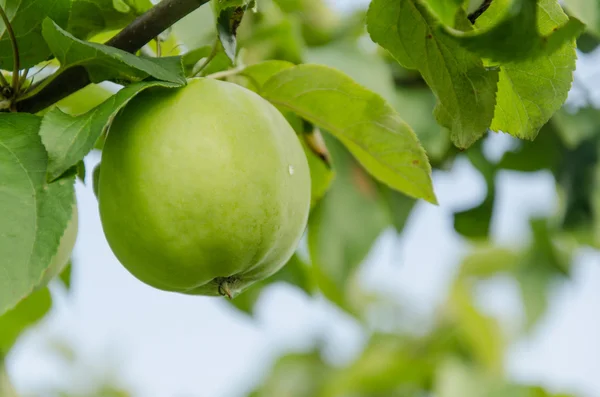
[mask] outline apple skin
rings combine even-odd
[[[65,268],[71,257],[72,252],[75,245],[78,232],[78,210],[77,205],[75,202],[73,206],[71,218],[68,223],[64,233],[60,241],[58,250],[50,265],[43,274],[42,278],[34,290],[36,291],[47,286],[52,279],[60,274]]]
[[[310,203],[310,176],[306,158],[295,131],[275,107],[255,93],[235,84],[208,78],[192,79],[186,87],[174,89],[151,88],[136,96],[115,119],[110,128],[103,151],[98,187],[98,197],[102,226],[108,242],[115,255],[126,269],[141,281],[158,289],[188,294],[232,297],[253,283],[271,275],[284,266],[295,250],[306,227]]]

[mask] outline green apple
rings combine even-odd
[[[233,296],[253,283],[271,275],[280,269],[293,254],[306,227],[310,202],[310,178],[307,160],[295,132],[278,110],[260,96],[238,85],[209,78],[200,78],[179,89],[151,88],[136,96],[115,119],[110,128],[103,151],[98,186],[98,197],[102,226],[108,242],[115,255],[129,272],[142,281],[158,289],[189,294]]]
[[[59,244],[58,250],[49,267],[44,272],[41,280],[35,290],[38,290],[47,286],[51,280],[62,272],[69,261],[75,244],[78,232],[78,210],[77,205],[75,202],[73,206],[71,219],[69,221]]]

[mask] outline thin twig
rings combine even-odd
[[[211,52],[205,60],[198,68],[197,70],[192,73],[192,77],[196,77],[201,71],[205,69],[208,65],[215,57],[217,53],[218,47],[219,39],[216,39],[211,50]]]
[[[11,24],[2,6],[0,6],[0,15],[5,25],[5,27],[10,39],[13,53],[13,66],[12,83],[13,95],[17,95],[19,86],[19,75],[20,65],[19,52],[16,38]]]
[[[161,41],[159,36],[157,36],[155,40],[156,42],[156,57],[161,57]]]
[[[136,19],[105,44],[128,52],[134,53],[146,44],[175,23],[201,6],[209,2],[209,0],[163,0]],[[90,80],[85,68],[81,66],[75,66],[64,71],[47,84],[36,94],[17,103],[18,111],[34,113],[40,111],[88,85]]]
[[[476,20],[488,9],[491,4],[493,0],[484,0],[482,4],[474,11],[468,15],[468,18],[471,23],[471,24],[475,24]]]
[[[226,77],[237,75],[246,68],[244,67],[237,67],[237,68],[226,70],[219,72],[218,72],[205,76],[207,78],[220,79]]]

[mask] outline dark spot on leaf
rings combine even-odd
[[[427,39],[431,39],[432,38],[432,34],[427,34],[426,38],[427,36]]]
[[[419,165],[420,161],[419,163],[419,160],[415,159],[416,160],[412,160],[412,164],[415,165]]]

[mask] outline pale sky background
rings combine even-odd
[[[237,312],[221,299],[186,296],[159,291],[145,285],[127,273],[114,257],[105,241],[92,188],[78,182],[76,190],[80,214],[80,231],[74,255],[76,264],[73,276],[73,288],[68,297],[61,288],[54,288],[55,306],[49,316],[38,326],[23,336],[8,359],[9,372],[19,392],[26,394],[51,385],[67,385],[73,390],[83,390],[103,375],[116,380],[140,397],[234,397],[244,395],[265,373],[277,357],[283,353],[310,349],[317,338],[326,338],[329,356],[336,362],[344,363],[358,355],[366,337],[351,318],[325,302],[307,297],[291,287],[276,285],[263,294],[254,320]],[[468,207],[480,201],[486,192],[483,180],[467,161],[459,160],[450,172],[436,172],[434,182],[440,203],[439,207],[420,202],[413,214],[401,239],[391,231],[384,234],[368,258],[364,274],[365,284],[411,304],[415,313],[430,314],[443,299],[451,276],[468,246],[452,229],[452,211]],[[600,252],[582,249],[575,262],[573,280],[554,287],[548,314],[530,336],[513,345],[506,359],[510,375],[514,380],[543,384],[552,390],[578,393],[582,397],[600,397]],[[492,229],[495,240],[502,243],[519,243],[529,238],[527,216],[551,214],[558,202],[550,173],[524,174],[504,172],[498,176],[498,201]],[[522,315],[514,284],[499,278],[486,284],[481,293],[481,304],[487,310],[511,321],[520,321]],[[77,356],[75,369],[62,365],[48,345],[50,340],[67,341]],[[599,80],[592,77],[599,55],[580,57],[578,74],[584,82]],[[497,158],[511,142],[509,138],[498,134],[486,143],[486,154]],[[99,160],[99,153],[92,153],[85,159],[89,175]],[[331,0],[340,7],[352,7],[351,1]],[[594,99],[600,99],[600,90],[595,90]]]

